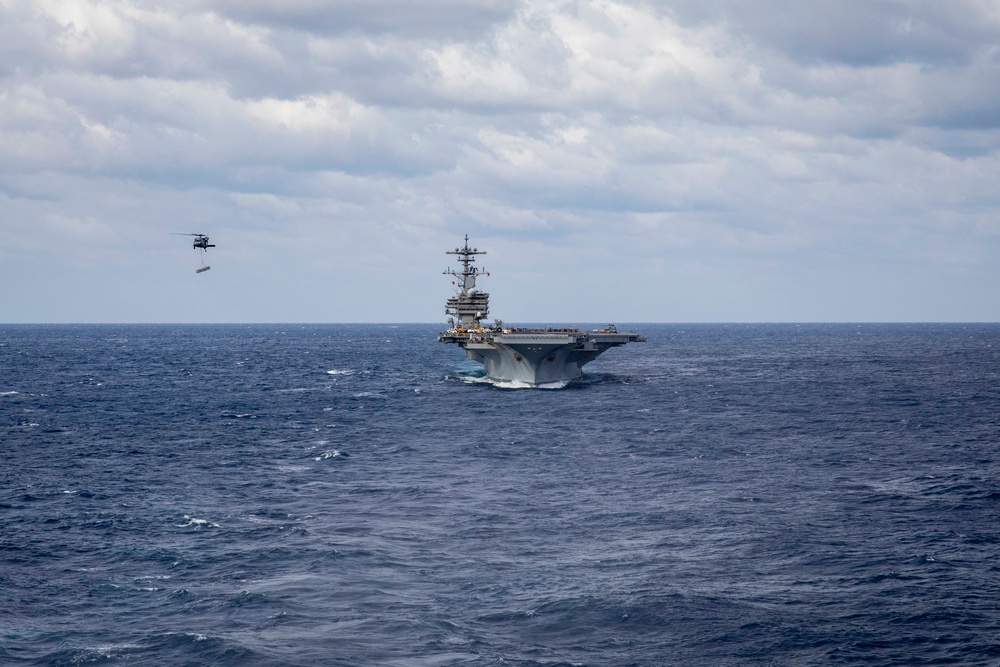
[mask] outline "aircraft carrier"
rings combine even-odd
[[[645,336],[629,331],[618,331],[613,324],[601,329],[586,331],[574,328],[518,328],[505,326],[499,319],[484,328],[482,321],[488,316],[489,294],[476,289],[477,276],[487,273],[474,266],[476,256],[487,252],[469,247],[467,234],[464,247],[445,253],[458,256],[462,270],[448,268],[443,274],[455,276],[456,294],[447,300],[445,311],[449,318],[449,328],[438,336],[438,342],[458,345],[465,350],[467,357],[482,364],[488,377],[498,380],[523,382],[532,386],[573,380],[582,376],[582,367],[610,348],[633,342],[646,342]]]

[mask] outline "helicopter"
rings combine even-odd
[[[199,249],[206,250],[209,248],[216,247],[215,244],[208,244],[209,238],[207,235],[198,233],[174,233],[174,235],[183,235],[195,237],[193,241],[193,249]]]
[[[205,265],[203,257],[208,248],[216,247],[215,244],[209,244],[209,238],[207,235],[199,233],[172,233],[175,235],[193,236],[193,248],[201,251],[202,256],[201,267],[196,269],[196,273],[201,273],[210,269],[210,266]]]

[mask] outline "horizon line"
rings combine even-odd
[[[354,325],[377,326],[421,325],[436,325],[447,326],[446,322],[412,321],[402,322],[380,321],[220,321],[186,322],[118,321],[45,321],[41,322],[0,322],[0,327],[7,326],[204,326],[313,326]],[[686,326],[709,325],[736,325],[740,326],[759,325],[918,325],[1000,324],[1000,321],[990,320],[803,320],[799,321],[778,320],[739,321],[735,320],[701,321],[636,321],[620,320],[614,324],[642,326],[646,325],[659,326],[663,325]],[[559,326],[569,324],[602,324],[606,320],[578,321],[552,322],[543,324],[547,327]],[[518,322],[514,326],[538,325],[538,322]]]

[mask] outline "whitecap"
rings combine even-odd
[[[216,523],[203,519],[192,517],[188,515],[184,515],[184,518],[189,522],[185,524],[178,524],[179,527],[210,527],[217,528],[221,526]]]
[[[207,636],[198,633],[190,632],[166,632],[164,636],[177,636],[185,638],[190,638],[196,641],[203,641],[207,640]]]
[[[537,389],[544,389],[548,390],[553,389],[562,389],[569,385],[570,381],[566,380],[567,381],[559,381],[548,383],[544,383],[537,385]]]
[[[501,380],[484,376],[458,376],[461,381],[467,383],[481,383],[490,384],[497,388],[504,389],[518,390],[523,389],[539,389],[548,390],[565,388],[569,384],[568,380],[543,383],[535,385],[519,380]]]
[[[340,375],[351,375],[355,372],[353,370],[345,369],[343,370],[333,369],[327,371],[327,374],[335,376]]]
[[[17,395],[20,393],[17,391],[12,390],[8,391],[4,391],[0,392],[0,396],[10,396]]]
[[[531,384],[518,380],[493,380],[489,383],[498,388],[505,389],[530,389],[535,388]]]
[[[325,451],[322,455],[314,458],[314,460],[319,461],[332,458],[336,458],[347,457],[347,455],[335,449]]]

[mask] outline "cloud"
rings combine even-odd
[[[1000,9],[990,1],[793,2],[552,0],[539,2],[434,0],[352,3],[186,0],[168,6],[143,0],[0,0],[0,194],[5,208],[2,270],[14,275],[29,262],[51,266],[32,290],[57,296],[62,267],[149,261],[169,276],[168,231],[211,231],[228,237],[213,254],[232,253],[244,285],[299,293],[297,319],[392,320],[434,319],[440,310],[436,268],[441,252],[467,231],[507,265],[511,289],[524,294],[538,279],[583,284],[627,264],[639,275],[657,276],[675,289],[690,270],[695,294],[671,302],[674,312],[655,305],[665,294],[652,278],[626,302],[569,288],[553,312],[529,298],[518,303],[529,318],[578,318],[631,304],[623,319],[704,318],[822,316],[807,294],[831,294],[829,282],[849,271],[877,278],[886,267],[924,268],[947,285],[969,275],[968,318],[1000,318],[1000,304],[984,314],[982,286],[999,279],[993,258],[1000,235],[996,183],[1000,134]],[[832,299],[828,320],[878,312],[874,297],[862,293],[854,312],[847,297]],[[288,316],[287,308],[240,304],[219,317],[251,321]],[[960,312],[953,304],[906,299],[910,319]],[[749,290],[739,307],[723,298],[715,309],[695,308],[698,298],[718,299],[735,280]],[[350,285],[352,298],[335,310],[326,284]],[[130,318],[103,301],[93,303],[97,319]],[[53,297],[45,317],[59,320],[60,299]],[[397,272],[424,276],[399,287]],[[296,266],[295,276],[273,267]]]
[[[809,65],[837,63],[857,67],[886,66],[902,62],[947,63],[967,63],[983,49],[989,49],[1000,27],[1000,10],[995,3],[982,0],[957,0],[945,4],[931,0],[815,0],[806,3],[793,0],[773,0],[752,4],[729,0],[681,0],[669,3],[665,13],[685,25],[724,24],[729,32],[763,49],[775,51],[792,60]]]
[[[405,3],[394,0],[371,0],[361,3],[331,3],[320,0],[300,0],[294,4],[276,0],[208,0],[200,5],[232,20],[244,23],[324,35],[338,35],[348,33],[371,35],[391,35],[420,40],[453,39],[473,40],[483,38],[499,23],[503,23],[512,17],[520,3],[510,0],[411,0]]]

